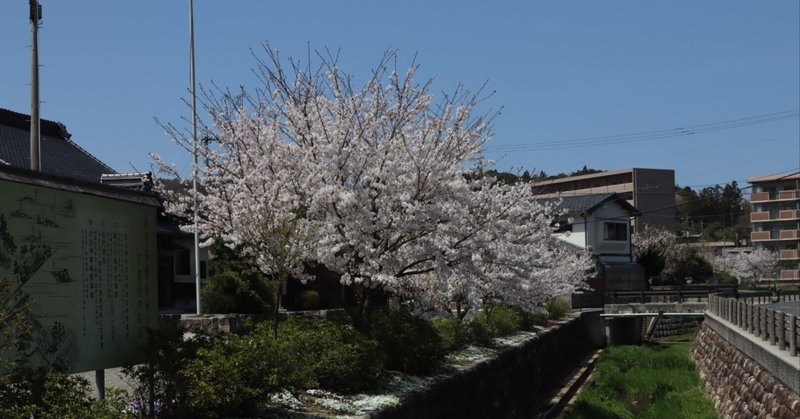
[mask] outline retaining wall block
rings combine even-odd
[[[745,355],[706,325],[702,325],[699,331],[692,349],[692,356],[698,367],[701,377],[704,381],[705,392],[710,397],[721,416],[727,418],[766,418],[770,417],[779,419],[800,418],[800,396],[789,388],[754,360]]]

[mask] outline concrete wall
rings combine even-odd
[[[634,206],[644,214],[636,220],[637,229],[648,225],[669,230],[673,229],[676,223],[675,196],[675,179],[673,170],[635,168],[633,176],[634,196]]]
[[[502,418],[535,417],[542,402],[546,401],[550,393],[559,388],[564,377],[576,367],[594,348],[589,325],[597,321],[599,312],[586,312],[558,327],[546,331],[519,346],[503,352],[496,357],[442,379],[425,390],[404,398],[399,405],[371,415],[375,418],[418,418],[471,417]]]
[[[714,402],[717,409],[723,417],[740,418],[772,417],[780,419],[796,418],[800,417],[800,396],[798,396],[797,387],[800,380],[800,365],[795,365],[799,359],[783,359],[766,345],[761,344],[758,340],[739,333],[731,324],[709,313],[699,331],[692,351],[692,355],[704,380],[706,393]]]

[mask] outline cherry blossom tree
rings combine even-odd
[[[778,253],[766,250],[755,250],[748,253],[743,252],[718,255],[712,259],[711,263],[714,268],[715,272],[724,273],[730,275],[738,280],[740,284],[745,283],[749,283],[755,285],[761,282],[777,279],[779,264]]]
[[[591,264],[587,255],[565,252],[551,245],[552,210],[533,201],[528,184],[505,185],[488,176],[469,176],[485,165],[480,151],[489,137],[493,114],[476,115],[474,110],[484,96],[482,90],[474,94],[460,87],[436,101],[430,93],[431,81],[415,83],[416,64],[403,73],[396,70],[396,54],[387,52],[361,87],[356,87],[355,78],[339,70],[337,58],[320,56],[316,67],[289,60],[288,67],[273,48],[265,47],[267,60],[259,60],[257,70],[262,86],[251,93],[243,89],[236,93],[219,89],[205,94],[203,101],[211,122],[205,128],[210,143],[200,151],[205,165],[198,201],[199,229],[206,240],[221,239],[257,258],[261,270],[272,277],[310,279],[304,268],[315,262],[340,275],[340,281],[354,291],[358,304],[348,309],[357,327],[365,326],[371,300],[377,293],[390,293],[411,301],[418,308],[467,311],[500,299],[527,307],[580,286]],[[190,210],[193,197],[165,191],[170,213],[185,214]],[[164,126],[176,142],[190,150],[192,140],[170,125]],[[156,165],[166,172],[171,168],[155,157]]]

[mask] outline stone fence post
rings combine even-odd
[[[798,348],[797,325],[798,317],[790,314],[789,319],[789,345],[790,353],[793,357],[798,355]]]
[[[779,324],[778,331],[777,336],[778,334],[779,349],[782,350],[786,349],[786,316],[784,312],[780,312],[778,316]]]

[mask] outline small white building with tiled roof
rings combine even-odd
[[[616,193],[602,193],[596,194],[563,196],[558,198],[545,198],[538,201],[554,203],[556,211],[560,212],[555,239],[565,245],[592,252],[597,259],[597,276],[589,281],[591,287],[602,295],[605,290],[642,289],[646,286],[643,268],[632,259],[631,222],[640,212],[621,195]]]

